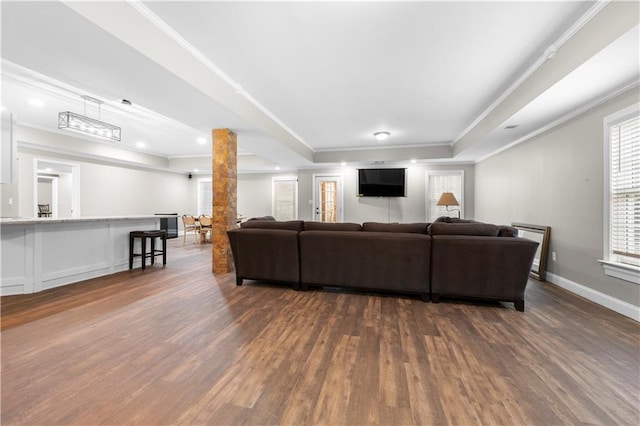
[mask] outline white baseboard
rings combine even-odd
[[[547,271],[546,280],[566,290],[578,295],[636,321],[640,323],[640,307],[636,306],[600,292]]]

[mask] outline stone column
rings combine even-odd
[[[237,136],[228,129],[213,129],[212,134],[212,218],[212,272],[217,275],[233,271],[233,259],[227,238],[226,231],[236,226],[237,212]]]

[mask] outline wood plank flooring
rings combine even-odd
[[[333,291],[294,292],[291,288],[247,281],[237,288],[233,274],[213,276],[210,271],[210,245],[187,244],[174,240],[170,242],[168,266],[155,265],[143,272],[139,269],[31,295],[1,298],[1,420],[3,425],[181,424],[186,425],[428,425],[450,424],[555,425],[564,424],[636,425],[640,423],[640,324],[546,283],[530,282],[526,296],[526,313],[515,312],[512,304],[424,303],[419,298]]]

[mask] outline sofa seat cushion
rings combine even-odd
[[[369,222],[365,222],[362,226],[363,231],[370,232],[383,232],[402,233],[406,233],[427,234],[428,223],[389,223]]]
[[[426,235],[402,233],[374,232],[340,232],[304,231],[299,234],[300,242],[301,279],[303,285],[310,284],[405,292],[427,294],[429,287],[429,274],[431,239]]]
[[[299,232],[303,230],[304,226],[304,222],[300,220],[286,221],[260,220],[251,220],[253,221],[248,221],[241,224],[241,228],[245,229],[249,228],[268,229],[274,229],[295,231]]]
[[[361,231],[362,227],[359,223],[338,223],[316,222],[308,221],[304,223],[304,230],[307,231]]]

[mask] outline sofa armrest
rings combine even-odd
[[[242,228],[227,231],[234,260],[236,275],[240,284],[243,278],[290,283],[298,284],[300,279],[299,244],[297,231],[278,229]]]

